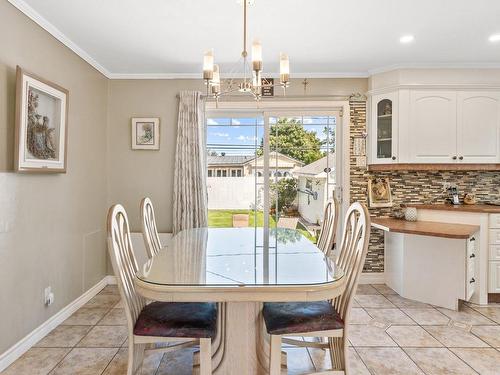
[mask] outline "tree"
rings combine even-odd
[[[328,151],[334,153],[335,151],[336,134],[336,130],[335,127],[330,127],[325,126],[323,130],[323,134],[325,135],[325,139],[322,141],[322,145],[328,146]]]
[[[277,209],[278,212],[282,212],[283,208],[287,208],[293,204],[296,198],[297,194],[297,180],[290,178],[284,178],[270,185],[270,190],[271,208],[276,209],[276,202],[278,206]]]
[[[317,137],[315,131],[307,131],[299,120],[283,118],[278,120],[277,124],[270,125],[270,134],[269,139],[271,152],[275,150],[283,154],[303,162],[307,165],[319,159],[323,156],[320,150],[322,143]],[[260,148],[258,151],[259,156],[263,154],[263,139]]]

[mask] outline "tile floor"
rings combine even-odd
[[[349,353],[350,375],[406,375],[417,374],[438,375],[465,374],[500,375],[500,305],[481,307],[470,305],[463,305],[459,312],[452,311],[405,299],[399,296],[385,285],[359,285],[351,316],[349,331],[350,348]],[[115,286],[108,286],[88,303],[55,329],[1,374],[6,375],[63,375],[119,375],[126,374],[127,357],[125,315]],[[143,375],[191,375],[192,350],[185,350],[173,353],[147,355],[143,367]],[[293,375],[324,369],[330,364],[326,351],[301,348],[286,348],[288,355],[288,373]]]

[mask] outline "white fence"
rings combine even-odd
[[[263,190],[259,188],[259,192],[256,203],[255,190],[255,176],[250,176],[246,177],[207,177],[208,197],[208,209],[248,209],[261,206]]]

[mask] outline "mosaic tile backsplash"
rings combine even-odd
[[[366,130],[366,102],[352,100],[350,104],[351,128],[351,158],[350,162],[351,174],[351,201],[360,201],[368,204],[367,186],[369,178],[378,177],[389,178],[394,206],[411,203],[444,203],[446,198],[443,187],[445,183],[457,184],[461,200],[465,193],[475,193],[477,201],[492,200],[500,200],[500,173],[496,171],[404,171],[370,172],[363,168],[356,167],[356,161],[352,151],[353,144],[352,137],[361,136]],[[373,229],[371,236],[369,249],[364,269],[365,272],[384,272],[384,244],[382,231]],[[371,216],[392,216],[393,208],[369,208]]]

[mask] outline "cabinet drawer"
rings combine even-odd
[[[489,232],[489,244],[492,245],[500,245],[500,229],[490,229]]]
[[[500,261],[500,245],[490,245],[489,248],[489,260],[492,261]]]
[[[500,214],[490,214],[489,217],[489,228],[500,228]]]

